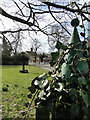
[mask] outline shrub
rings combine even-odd
[[[52,119],[57,120],[79,120],[83,120],[84,116],[88,116],[88,76],[88,65],[86,65],[86,61],[84,61],[82,60],[86,58],[83,57],[83,59],[80,59],[78,55],[83,55],[78,51],[79,54],[72,55],[71,59],[70,57],[70,62],[65,62],[64,58],[65,58],[66,52],[62,55],[63,57],[60,57],[59,52],[53,53],[52,54],[52,62],[56,69],[50,73],[50,72],[47,74],[43,74],[35,78],[32,82],[31,87],[29,87],[29,91],[33,94],[32,92],[33,88],[35,92],[34,96],[32,96],[32,100],[29,106],[30,107],[32,102],[34,99],[35,97],[36,112],[37,119],[39,119],[41,120],[40,116],[42,113],[42,117],[45,118],[44,115],[44,111],[41,110],[45,108],[47,109],[47,113],[46,114],[47,118],[47,120],[50,113],[52,117]],[[72,47],[70,45],[69,48],[64,47],[65,49],[63,50],[65,50],[69,49],[71,53],[71,49],[73,51]],[[56,46],[60,47],[62,44],[58,42],[58,43]],[[82,68],[81,65],[81,64],[83,64]],[[83,67],[86,67],[84,70]],[[49,79],[51,79],[52,78],[51,82]],[[37,95],[37,99],[35,96]],[[77,64],[80,63],[79,65]],[[85,64],[83,63],[85,62]],[[65,66],[65,70],[64,68]],[[68,55],[68,52],[67,53]]]

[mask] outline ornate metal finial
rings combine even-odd
[[[82,52],[78,51],[83,49],[82,44],[81,44],[79,35],[76,27],[79,25],[79,21],[77,17],[75,20],[74,18],[71,22],[71,25],[74,27],[71,37],[69,41],[69,44],[71,44],[75,47],[74,48],[69,50],[69,51],[66,55],[64,59],[65,59],[65,63],[63,63],[61,69],[61,74],[60,72],[61,77],[66,79],[66,81],[69,77],[71,73],[71,68],[68,66],[71,65],[73,60],[74,60],[73,64],[75,61],[75,66],[74,67],[78,68],[76,69],[82,72],[82,74],[87,74],[89,70],[88,64],[82,59],[83,57],[84,59],[83,52],[81,51]],[[75,57],[75,60],[71,58],[74,58],[74,56],[77,56],[77,60]],[[79,58],[81,58],[81,59],[80,61]],[[76,48],[77,50],[75,50]]]
[[[77,27],[79,25],[79,21],[78,18],[76,18],[71,21],[71,25],[74,27]]]

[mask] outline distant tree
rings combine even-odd
[[[51,26],[51,30],[50,31],[51,35],[49,36],[48,37],[48,42],[51,49],[54,50],[55,49],[55,45],[57,42],[58,41],[63,42],[61,43],[67,44],[70,37],[68,35],[64,29],[62,29],[59,25],[58,27],[55,23],[55,25]]]
[[[9,34],[11,41],[12,48],[13,50],[13,54],[17,54],[19,51],[19,54],[22,50],[22,39],[26,39],[25,38],[23,34],[24,33],[19,31],[13,34],[11,33]],[[9,39],[9,41],[10,41],[10,40]]]
[[[10,56],[12,51],[12,47],[10,42],[8,41],[7,40],[5,36],[3,34],[3,36],[2,40],[3,38],[2,42],[3,40],[2,49],[2,55]]]
[[[10,58],[12,51],[12,47],[9,41],[8,42],[6,38],[3,34],[3,36],[2,40],[3,38],[2,43],[2,50],[1,48],[2,52],[2,64],[6,64],[4,65],[9,64],[10,64],[11,58]]]
[[[43,62],[45,55],[45,53],[39,55],[40,61],[41,62]]]
[[[22,55],[22,53],[15,53],[17,54],[13,54],[10,58],[10,64],[13,65],[22,65],[23,60]],[[25,52],[24,57],[24,64],[27,65],[28,63],[29,58],[27,54]]]

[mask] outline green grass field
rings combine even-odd
[[[22,66],[2,66],[2,89],[8,88],[8,91],[4,92],[3,90],[2,95],[2,114],[3,118],[24,118],[23,113],[24,115],[24,111],[29,111],[27,112],[26,116],[32,119],[29,120],[34,120],[33,118],[35,118],[35,109],[33,109],[30,111],[26,108],[25,103],[26,103],[31,100],[27,97],[27,95],[29,92],[28,88],[30,85],[32,80],[37,76],[38,76],[43,73],[47,73],[47,71],[40,68],[41,67],[30,66],[26,66],[26,69],[30,72],[28,73],[19,73],[19,70],[22,69]],[[34,107],[34,102],[33,105],[32,107]]]

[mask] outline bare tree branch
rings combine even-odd
[[[19,9],[22,15],[25,16],[22,11],[22,10],[17,3],[13,0],[13,1]]]
[[[51,15],[54,19],[54,20],[58,22],[65,31],[70,35],[71,35],[65,27],[55,18],[50,9],[50,6],[48,6],[49,11]]]
[[[4,11],[0,6],[0,12],[1,10],[0,14],[6,17],[16,21],[27,25],[30,26],[34,25],[33,24],[33,23],[26,21],[23,19],[19,18],[15,16],[13,16]]]
[[[88,21],[90,21],[86,14],[90,14],[87,10],[84,10],[88,7],[90,6],[85,4],[84,4],[80,10],[78,3],[77,5],[75,2],[75,4],[77,7],[77,9],[72,8],[68,7],[70,6],[70,4],[63,6],[65,5],[61,5],[49,2],[43,2],[40,0],[41,1],[41,5],[40,3],[38,4],[27,2],[29,3],[24,3],[23,1],[19,0],[22,5],[30,11],[29,15],[27,15],[27,12],[25,16],[23,12],[23,11],[15,0],[13,0],[13,1],[21,13],[23,17],[21,18],[18,17],[14,15],[14,16],[8,13],[1,7],[0,8],[0,12],[1,10],[0,14],[4,16],[5,17],[9,18],[17,22],[22,23],[27,25],[32,29],[26,28],[24,29],[20,27],[20,28],[17,29],[19,30],[10,30],[0,31],[0,33],[3,33],[4,34],[9,32],[10,34],[10,32],[13,33],[21,31],[36,31],[34,32],[40,31],[46,35],[52,35],[48,33],[45,28],[46,28],[50,25],[48,23],[45,27],[41,28],[41,26],[39,26],[38,20],[39,22],[38,15],[40,19],[40,17],[43,19],[44,19],[43,16],[40,15],[43,15],[44,13],[48,14],[47,13],[49,14],[50,13],[54,20],[58,23],[59,23],[62,28],[70,35],[71,35],[70,33],[62,24],[54,15],[55,13],[59,13],[63,14],[62,13],[66,15],[68,15],[69,12],[77,14],[75,13],[79,13],[81,17],[82,16]],[[47,8],[45,9],[39,8],[43,6],[44,7],[46,6]],[[49,8],[52,7],[52,9]],[[16,14],[17,16],[17,13]]]
[[[0,34],[13,33],[19,32],[22,31],[32,31],[30,30],[29,29],[28,27],[27,29],[23,29],[13,30],[14,31],[10,30],[4,31],[0,31]]]
[[[76,12],[80,14],[84,17],[86,18],[86,20],[90,22],[90,19],[86,17],[83,13],[85,12],[77,9],[75,9],[69,8],[69,7],[56,4],[49,2],[44,2],[40,1],[43,3],[49,6],[51,6],[57,8],[61,8],[67,11],[74,12]],[[90,14],[90,13],[86,13],[89,14]]]

